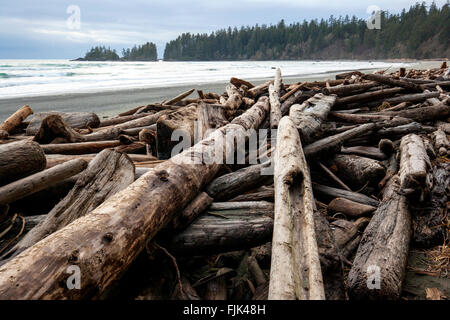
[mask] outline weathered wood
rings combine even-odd
[[[426,93],[410,94],[402,95],[390,98],[384,99],[381,101],[379,101],[367,104],[369,106],[381,104],[383,101],[388,103],[392,105],[404,102],[413,103],[421,102],[431,98],[435,98],[440,96],[439,92],[432,92],[430,93]]]
[[[371,219],[362,217],[353,222],[345,220],[337,220],[331,223],[336,244],[342,252],[350,242],[356,237],[357,237],[358,233],[361,229],[365,228]]]
[[[324,195],[330,197],[335,198],[339,197],[354,201],[362,204],[366,204],[372,206],[378,207],[379,203],[378,201],[362,194],[354,192],[350,192],[346,190],[338,189],[321,185],[313,182],[313,188],[316,193]]]
[[[293,86],[292,85],[289,89],[289,91],[280,98],[280,102],[283,103],[294,94],[300,90],[303,86],[303,84],[298,84]]]
[[[188,90],[188,91],[181,94],[168,101],[165,102],[164,105],[173,105],[179,102],[188,96],[192,94],[195,90],[196,89],[190,89],[192,90]]]
[[[345,183],[330,170],[324,165],[320,162],[319,163],[319,167],[328,175],[330,179],[337,183],[340,187],[348,191],[352,191]]]
[[[359,103],[371,101],[388,97],[396,94],[403,91],[405,89],[401,88],[392,88],[388,89],[382,89],[377,91],[367,92],[359,94],[343,97],[338,98],[336,101],[336,105],[346,105],[353,103]]]
[[[324,300],[325,296],[318,250],[314,226],[314,200],[308,166],[303,153],[299,134],[294,124],[289,117],[284,117],[280,122],[277,138],[277,148],[275,152],[275,169],[274,173],[275,191],[275,215],[272,245],[272,258],[268,299],[273,300],[285,299],[316,300]]]
[[[108,148],[113,148],[121,145],[121,141],[96,141],[92,142],[69,143],[61,144],[53,144],[41,145],[42,149],[44,150],[45,154],[55,154],[78,155],[85,154],[96,153]]]
[[[82,171],[86,168],[87,164],[84,160],[77,159],[79,160],[73,160],[68,162],[40,172],[16,181],[7,185],[0,187],[0,205],[11,203],[17,200],[44,189],[49,186],[74,175]]]
[[[300,90],[297,91],[287,98],[285,100],[282,104],[280,109],[281,109],[282,116],[288,115],[290,111],[291,106],[297,102],[302,95],[304,93]]]
[[[374,87],[378,85],[378,84],[374,82],[371,82],[367,83],[360,83],[356,84],[342,85],[330,87],[326,87],[321,90],[327,95],[330,95],[335,94],[340,96],[345,95],[347,95],[356,91],[360,91],[369,89]]]
[[[198,141],[203,139],[207,137],[209,133],[210,133],[216,129],[221,127],[227,124],[228,122],[226,118],[224,110],[221,106],[211,105],[206,104],[202,102],[197,106],[197,125],[195,129],[195,138]]]
[[[400,299],[402,284],[405,273],[411,233],[411,219],[406,198],[396,192],[400,187],[400,179],[396,176],[391,179],[384,193],[383,200],[371,220],[364,233],[348,277],[349,295],[351,299]]]
[[[333,161],[336,166],[338,176],[350,185],[355,187],[355,190],[361,188],[367,184],[376,185],[385,176],[386,170],[384,166],[379,162],[375,160],[354,155],[343,155],[341,154],[334,157]]]
[[[409,110],[405,110],[389,113],[391,115],[409,119],[416,121],[423,122],[436,120],[440,119],[444,119],[450,115],[450,106],[445,103],[435,105],[426,107],[417,108]]]
[[[226,88],[227,94],[228,94],[228,98],[223,107],[224,107],[225,113],[227,118],[230,119],[235,113],[242,103],[242,95],[237,88],[232,85],[228,85]]]
[[[362,134],[369,133],[375,128],[375,124],[365,124],[346,131],[320,140],[313,143],[305,147],[304,151],[307,158],[312,158],[319,157],[324,154],[330,155],[337,152],[341,149],[344,142],[357,136]]]
[[[272,80],[262,84],[249,89],[248,92],[249,96],[253,98],[257,98],[265,92],[267,92],[269,85],[273,83],[273,81]]]
[[[138,113],[140,114],[136,114],[125,116],[121,116],[115,117],[110,119],[102,120],[99,125],[99,128],[111,126],[124,123],[133,120],[142,118],[147,116],[151,114],[148,113]]]
[[[368,205],[363,204],[343,198],[336,198],[330,202],[327,209],[333,212],[342,213],[350,217],[358,217],[369,214],[375,211],[376,207]]]
[[[326,96],[322,94],[318,94],[299,105],[293,105],[290,109],[289,116],[296,126],[298,128],[302,143],[307,144],[315,140],[320,129],[323,121],[325,121],[336,100],[336,96]]]
[[[100,121],[98,117],[95,113],[87,112],[71,112],[69,113],[53,111],[51,112],[43,112],[35,114],[28,126],[26,131],[27,135],[35,135],[38,131],[41,126],[41,122],[50,115],[60,115],[62,118],[70,127],[79,129],[88,127],[93,128],[98,127]]]
[[[351,154],[364,157],[382,161],[382,160],[386,160],[388,158],[388,154],[382,152],[379,148],[366,146],[356,146],[354,147],[342,148],[340,152],[340,153],[344,154],[348,154],[351,155]]]
[[[422,138],[419,136],[414,134],[410,134],[403,137],[400,146],[400,168],[399,173],[401,189],[411,189],[417,192],[423,196],[430,186],[428,171],[431,167],[430,159],[427,153]]]
[[[345,113],[331,112],[330,115],[333,118],[342,121],[351,123],[362,124],[370,122],[380,122],[385,121],[389,122],[393,120],[396,116],[395,114],[391,115],[385,114],[353,114]],[[413,121],[406,118],[402,119],[405,123],[411,122]],[[399,116],[396,117],[399,118]]]
[[[448,154],[448,152],[450,149],[450,143],[445,132],[441,129],[437,129],[432,135],[435,149],[438,153],[440,156],[444,156]]]
[[[376,135],[380,137],[385,137],[392,138],[401,137],[411,133],[431,132],[435,131],[435,127],[420,125],[422,124],[415,122],[411,123],[397,126],[388,128],[384,128],[380,129],[376,132]]]
[[[34,228],[7,254],[9,258],[15,256],[51,234],[64,227],[73,221],[85,215],[100,205],[106,200],[116,193],[128,187],[135,179],[134,165],[130,159],[124,154],[119,153],[112,150],[104,150],[95,157],[89,164],[87,168],[79,177],[74,187],[66,197],[58,203],[46,217],[44,221]]]
[[[210,197],[206,192],[201,192],[196,198],[192,200],[190,204],[186,206],[180,215],[174,218],[170,224],[168,228],[175,230],[183,230],[188,226],[201,214],[212,204],[214,199]]]
[[[0,145],[0,186],[4,185],[17,180],[38,172],[44,170],[46,166],[46,160],[44,152],[40,146],[36,143],[31,141],[19,141]]]
[[[182,135],[183,139],[188,139],[189,146],[194,144],[194,125],[197,118],[197,106],[192,106],[190,107],[185,107],[179,110],[166,115],[161,116],[157,122],[157,146],[158,158],[163,160],[171,158],[173,149],[180,141],[172,141],[174,131]]]
[[[273,227],[273,219],[267,215],[273,213],[273,205],[266,209],[252,209],[245,205],[240,207],[235,205],[233,208],[209,208],[206,213],[198,218],[182,232],[174,236],[164,244],[171,251],[181,255],[205,255],[247,249],[258,246],[270,241]]]
[[[233,132],[235,136],[243,136],[250,128],[258,128],[268,111],[264,104],[257,104],[241,116],[234,119],[230,124],[217,130],[206,139],[149,172],[124,190],[116,194],[90,213],[49,236],[0,267],[0,296],[6,299],[63,299],[88,298],[98,295],[124,271],[151,239],[181,211],[218,172],[222,165],[214,162],[199,161],[201,156],[205,151],[214,151],[217,144],[221,145],[225,132]],[[80,290],[70,290],[61,285],[61,281],[67,281],[67,267],[74,264],[74,259],[80,268],[83,283]],[[221,148],[215,152],[223,157],[234,152],[233,143],[226,138]],[[32,276],[36,271],[39,275],[38,279]]]
[[[269,85],[269,90],[270,108],[270,129],[276,129],[281,119],[281,103],[280,99],[282,83],[281,71],[278,67],[275,76],[274,83]]]
[[[49,154],[45,156],[47,160],[47,169],[55,166],[62,163],[75,159],[82,159],[88,162],[95,158],[96,154],[74,155]],[[136,164],[144,162],[156,161],[156,157],[149,155],[129,154],[130,159]]]
[[[243,84],[244,85],[249,89],[251,89],[255,87],[253,84],[245,80],[233,77],[230,79],[230,83],[234,85],[236,88],[240,88]]]
[[[363,78],[364,79],[375,81],[380,83],[389,85],[393,87],[402,87],[408,90],[418,92],[423,92],[424,90],[423,86],[404,80],[397,80],[390,77],[385,76],[377,74],[367,74],[363,76]]]
[[[221,201],[228,200],[238,195],[247,190],[258,187],[266,182],[270,181],[272,177],[264,174],[264,170],[270,166],[270,163],[265,163],[263,164],[250,166],[229,174],[224,175],[214,180],[206,187],[205,191],[213,198],[217,201]]]
[[[33,114],[33,111],[27,104],[19,109],[2,123],[0,125],[0,133],[3,132],[0,136],[4,136],[1,138],[5,138],[9,134],[25,120],[29,115]]]

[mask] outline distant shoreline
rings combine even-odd
[[[165,99],[171,98],[183,92],[193,88],[200,88],[205,92],[211,92],[222,93],[228,81],[219,81],[215,82],[201,82],[190,84],[173,85],[169,86],[149,87],[121,89],[105,90],[93,92],[58,94],[0,99],[0,122],[4,120],[22,106],[27,104],[31,106],[35,113],[40,112],[57,110],[65,112],[76,111],[91,111],[97,113],[101,118],[114,116],[118,113],[128,110],[134,107],[162,101]],[[311,75],[301,76],[285,76],[286,82],[292,83],[304,81],[317,81],[329,79],[333,79],[337,73],[341,73],[346,71],[340,70],[337,72],[329,72]],[[411,68],[419,69],[438,68],[442,60],[426,61],[422,60],[413,62]],[[269,78],[256,78],[258,79],[246,78],[246,79],[257,85],[266,81]],[[362,69],[359,71],[372,71],[380,68],[372,69]],[[388,71],[395,71],[394,67]]]

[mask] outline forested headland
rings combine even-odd
[[[332,16],[328,19],[305,21],[288,25],[282,20],[276,25],[261,25],[224,29],[208,34],[197,34],[185,33],[167,44],[164,53],[164,60],[181,61],[236,60],[279,60],[314,59],[368,59],[413,58],[420,59],[448,57],[450,52],[449,44],[450,40],[450,7],[449,2],[440,8],[433,3],[428,9],[425,3],[417,3],[408,10],[404,9],[400,14],[391,14],[385,11],[381,12],[381,29],[369,29],[366,20],[348,16],[336,18]]]
[[[123,49],[122,52],[122,57],[119,56],[115,49],[107,48],[104,46],[97,46],[92,48],[86,53],[84,58],[76,59],[79,61],[157,61],[157,49],[155,44],[150,42],[145,43],[147,44],[136,46],[136,44],[133,48]]]

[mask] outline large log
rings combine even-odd
[[[234,139],[224,139],[224,133],[240,136],[244,136],[248,130],[258,128],[268,111],[264,104],[257,104],[240,116],[236,118],[229,124],[217,130],[206,139],[168,161],[161,164],[154,170],[143,176],[126,189],[116,194],[90,213],[44,239],[0,267],[0,296],[5,299],[78,299],[98,296],[116,279],[121,275],[155,235],[177,215],[220,170],[222,164],[212,161],[201,160],[201,156],[210,153],[223,158],[234,152]],[[80,268],[82,283],[81,290],[70,290],[60,283],[66,283],[69,276],[66,269],[72,265],[76,265]]]
[[[18,126],[30,115],[33,114],[33,110],[27,105],[25,105],[18,110],[12,115],[8,118],[2,123],[0,125],[0,137],[3,136],[3,137],[7,136]]]
[[[84,128],[94,128],[99,126],[100,122],[99,118],[95,113],[87,112],[73,112],[69,113],[52,111],[53,112],[43,112],[35,114],[28,126],[26,131],[27,135],[35,135],[38,131],[41,125],[41,123],[47,116],[52,115],[60,115],[62,118],[70,127],[79,129]]]
[[[275,163],[274,179],[275,187],[275,215],[272,245],[272,258],[268,299],[273,300],[285,299],[316,300],[325,300],[325,295],[314,224],[314,200],[308,166],[303,153],[299,134],[294,124],[289,117],[284,117],[281,121],[278,129],[276,154],[274,159]]]
[[[183,93],[164,103],[166,105],[173,105],[179,102],[188,96],[192,94],[195,90],[196,89],[192,89],[185,92]]]
[[[138,114],[131,115],[125,116],[121,116],[115,117],[110,119],[102,120],[99,125],[99,128],[111,126],[124,123],[129,121],[142,118],[147,116],[151,114],[145,113],[140,113]]]
[[[6,185],[0,188],[0,205],[8,204],[44,189],[49,186],[72,176],[82,171],[86,168],[87,164],[84,160],[78,159],[68,162],[40,172]]]
[[[226,90],[228,95],[228,99],[224,105],[224,109],[226,114],[226,117],[229,119],[233,116],[242,103],[242,95],[236,87],[232,85],[227,85]]]
[[[47,168],[50,168],[62,163],[75,159],[82,159],[88,162],[95,158],[96,154],[74,155],[49,154],[51,155],[46,155],[47,163]],[[157,161],[155,157],[150,155],[129,154],[130,159],[136,164],[141,163],[147,163]]]
[[[447,155],[450,149],[450,143],[445,132],[441,129],[437,129],[432,135],[435,149],[440,156],[444,156]]]
[[[406,198],[396,192],[400,186],[399,178],[395,176],[390,181],[384,192],[383,200],[366,228],[348,277],[349,295],[352,299],[399,299],[407,261],[411,231],[411,219]]]
[[[293,105],[290,110],[289,116],[299,130],[302,143],[306,144],[310,143],[317,138],[317,134],[319,131],[323,121],[325,121],[336,100],[336,96],[326,96],[322,94],[318,94],[299,105]]]
[[[17,180],[38,172],[44,170],[46,166],[46,160],[44,152],[41,147],[37,143],[30,141],[20,141],[1,145],[0,146],[0,186],[4,185]]]
[[[226,118],[224,110],[222,106],[212,105],[207,104],[200,102],[197,108],[197,125],[195,135],[196,142],[207,137],[209,133],[213,132],[214,130],[223,126],[229,122]]]
[[[44,238],[49,235],[64,227],[73,221],[85,215],[100,205],[113,195],[127,187],[135,180],[134,166],[131,160],[125,155],[112,150],[104,150],[95,157],[89,164],[87,168],[79,177],[74,187],[65,198],[58,203],[46,216],[45,220],[33,229],[7,254],[7,258],[14,257]]]

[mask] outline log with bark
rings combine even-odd
[[[43,150],[37,143],[30,141],[20,141],[1,145],[0,146],[0,186],[2,186],[40,171],[44,170],[46,166],[46,158]]]
[[[400,184],[399,176],[394,176],[384,191],[383,199],[363,235],[348,277],[349,293],[350,298],[359,300],[370,299],[400,299],[402,284],[405,272],[411,233],[411,218],[406,199],[403,195],[399,194]]]

